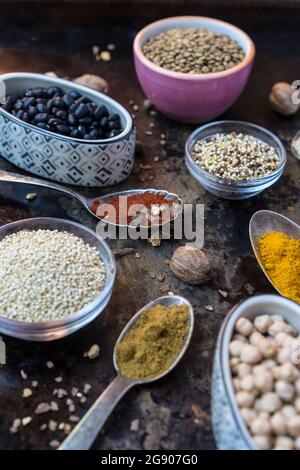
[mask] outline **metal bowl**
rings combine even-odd
[[[25,88],[58,86],[65,91],[75,90],[99,104],[104,104],[111,113],[119,113],[123,130],[120,134],[110,139],[94,140],[86,140],[73,138],[42,129],[22,121],[0,107],[0,155],[15,165],[36,175],[58,182],[80,186],[91,187],[105,187],[119,183],[129,176],[133,168],[135,145],[135,126],[131,115],[123,106],[108,96],[90,88],[69,81],[40,74],[28,73],[8,73],[0,76],[0,81],[4,83],[6,95],[19,95]]]
[[[280,140],[271,132],[264,128],[251,123],[239,121],[220,121],[207,124],[196,129],[189,137],[186,143],[185,156],[186,166],[190,172],[206,190],[217,196],[222,198],[240,200],[255,196],[272,185],[279,179],[283,172],[286,162],[286,152],[284,147]],[[280,159],[280,164],[276,170],[267,176],[257,179],[242,181],[230,180],[218,177],[202,169],[196,162],[192,155],[193,148],[197,140],[202,139],[206,140],[218,133],[225,134],[233,131],[240,132],[254,137],[261,141],[274,147]]]
[[[0,227],[0,242],[7,236],[22,230],[27,230],[31,231],[40,229],[65,231],[81,238],[84,242],[97,249],[102,260],[104,262],[106,275],[105,284],[103,289],[93,302],[89,303],[82,309],[69,315],[62,319],[54,320],[49,320],[35,323],[15,321],[0,315],[0,332],[4,334],[25,340],[38,341],[52,341],[66,336],[82,328],[96,318],[103,310],[109,302],[115,280],[116,270],[114,257],[110,248],[97,234],[88,228],[80,224],[67,220],[55,218],[34,218],[17,221]],[[1,310],[1,298],[0,300],[0,312]]]

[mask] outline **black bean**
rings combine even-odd
[[[84,117],[80,119],[79,118],[79,123],[84,125],[89,126],[92,122],[92,118],[90,116],[86,116]]]
[[[65,135],[69,134],[69,127],[65,125],[61,124],[58,124],[56,128],[58,132]]]
[[[49,97],[48,92],[45,88],[36,88],[32,90],[32,96],[36,97],[37,98],[47,98]]]
[[[109,131],[116,129],[119,129],[120,127],[119,123],[115,121],[111,121],[113,120],[109,121],[108,120],[108,124],[107,127]]]
[[[78,129],[75,129],[71,131],[70,136],[74,138],[80,138],[81,136],[81,134]]]
[[[38,113],[45,113],[47,112],[47,108],[45,104],[41,103],[38,103],[36,107]]]
[[[19,119],[23,119],[24,111],[22,110],[20,110],[16,113],[16,117]]]
[[[77,125],[77,119],[73,114],[69,113],[67,119],[68,124],[71,124],[69,125],[74,126],[76,123]]]
[[[78,130],[82,137],[83,136],[87,133],[86,127],[84,125],[80,124],[78,127]]]
[[[51,130],[50,126],[47,123],[43,122],[39,122],[35,125],[38,127],[45,130]]]
[[[94,116],[97,120],[105,116],[108,116],[108,112],[107,108],[103,105],[99,105],[94,111]]]
[[[74,103],[74,99],[70,96],[68,95],[64,95],[63,98],[63,100],[65,104],[68,108]]]
[[[61,89],[61,88],[54,86],[53,87],[49,87],[47,91],[49,96],[52,97],[56,95],[57,96],[62,96],[63,94],[62,90]]]
[[[37,98],[36,101],[38,104],[45,104],[49,101],[45,98]]]
[[[87,105],[91,114],[93,114],[95,110],[97,107],[97,105],[93,102],[89,102],[91,103],[87,103]]]
[[[33,117],[37,114],[37,110],[35,106],[30,106],[27,111],[29,116],[29,117]]]
[[[56,97],[53,102],[54,106],[58,108],[64,108],[65,105],[63,99],[60,97]]]
[[[67,117],[67,112],[65,110],[61,110],[61,109],[56,112],[56,117],[60,119],[66,119]]]
[[[91,129],[93,130],[89,131],[90,138],[93,140],[99,139],[98,138],[98,130],[96,129]]]
[[[77,118],[81,118],[85,116],[85,115],[89,113],[89,110],[86,104],[82,103],[83,104],[79,104],[78,108],[76,109],[74,113]]]
[[[78,100],[81,96],[82,95],[78,92],[74,90],[72,90],[67,93],[69,97],[70,96],[73,100]]]
[[[118,114],[114,113],[112,115],[111,113],[108,117],[108,120],[111,121],[118,121],[116,122],[120,121],[120,116]]]
[[[120,130],[115,129],[113,130],[108,134],[108,138],[111,138],[117,136],[119,133],[120,135]]]
[[[43,122],[47,122],[48,118],[48,117],[47,113],[39,113],[35,115],[34,120],[36,123]]]
[[[89,127],[93,129],[94,128],[98,128],[99,124],[97,121],[92,121],[92,122]]]
[[[36,99],[33,97],[27,97],[23,98],[23,105],[25,109],[30,108],[28,107],[32,106],[36,104]]]
[[[21,109],[23,109],[24,105],[23,106],[23,101],[19,99],[14,105],[14,109],[17,111]]]
[[[31,88],[27,89],[26,89],[23,94],[23,96],[28,97],[32,97],[33,95],[33,89]]]
[[[27,112],[24,112],[22,119],[24,122],[29,122],[30,118]]]
[[[102,117],[99,122],[100,127],[105,128],[107,127],[108,122],[107,117]]]
[[[74,104],[73,104],[69,107],[69,111],[72,113],[74,113],[76,110],[78,106],[75,102]]]
[[[76,104],[80,105],[81,104],[86,104],[90,102],[91,100],[89,98],[82,96],[76,100]]]

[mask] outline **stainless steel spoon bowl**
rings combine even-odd
[[[174,201],[172,204],[173,211],[172,216],[167,222],[171,222],[176,219],[183,209],[183,201],[175,194],[167,191],[154,189],[139,189],[116,192],[93,198],[86,197],[74,190],[52,182],[36,178],[4,171],[0,171],[0,181],[4,181],[12,183],[19,183],[38,186],[53,189],[59,191],[77,199],[93,216],[107,224],[118,226],[129,226],[127,225],[116,224],[100,218],[92,210],[93,204],[100,201],[106,203],[111,196],[129,196],[135,194],[142,194],[146,193],[161,194],[165,196],[165,198]]]
[[[267,210],[260,210],[253,215],[250,221],[249,228],[249,233],[252,246],[254,253],[261,268],[268,280],[279,293],[284,296],[278,288],[272,281],[261,261],[259,249],[259,240],[261,236],[268,232],[282,232],[292,238],[300,239],[300,226],[286,217],[275,212]]]
[[[113,361],[117,376],[99,397],[66,439],[61,445],[58,450],[86,450],[90,448],[108,417],[118,402],[129,389],[136,385],[150,383],[163,377],[169,373],[176,366],[183,356],[187,349],[192,335],[194,324],[194,318],[193,309],[190,303],[182,297],[174,295],[161,297],[151,302],[138,311],[127,324],[121,333],[116,343],[114,350]],[[166,307],[170,307],[174,305],[187,305],[189,310],[189,330],[182,348],[172,365],[165,371],[154,378],[143,380],[133,380],[122,376],[116,358],[116,348],[118,344],[123,338],[126,333],[133,327],[139,317],[156,305],[162,305]]]

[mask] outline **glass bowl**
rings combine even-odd
[[[103,289],[93,302],[89,303],[82,309],[69,315],[62,319],[45,321],[32,323],[12,320],[0,315],[0,332],[4,334],[24,340],[39,341],[50,341],[62,338],[80,329],[92,321],[101,313],[108,303],[110,299],[115,279],[116,269],[114,257],[111,250],[105,241],[100,238],[97,234],[90,229],[78,223],[62,219],[54,218],[34,218],[17,221],[0,227],[0,241],[7,236],[22,230],[27,230],[31,231],[40,229],[65,231],[81,238],[84,242],[97,249],[102,260],[104,262],[106,275],[105,284]],[[1,299],[0,301],[0,313],[1,311]]]
[[[191,134],[187,140],[185,150],[185,160],[187,168],[190,172],[207,191],[221,198],[238,200],[253,197],[272,185],[279,179],[283,172],[286,162],[286,152],[284,147],[280,140],[271,132],[264,128],[251,123],[240,121],[219,121],[204,125],[198,128]],[[197,140],[202,139],[208,139],[217,133],[226,134],[235,131],[250,135],[265,143],[274,147],[278,154],[280,159],[280,166],[273,172],[263,178],[244,181],[240,181],[224,179],[213,175],[202,169],[195,161],[192,155],[192,150]]]

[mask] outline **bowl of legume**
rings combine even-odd
[[[90,229],[75,222],[53,218],[34,218],[22,220],[5,225],[0,228],[0,332],[20,339],[36,341],[49,341],[61,338],[74,332],[91,322],[103,311],[110,299],[115,279],[115,263],[113,255],[106,242]]]
[[[221,114],[233,104],[245,87],[251,71],[255,55],[255,47],[252,41],[245,32],[230,24],[216,19],[197,16],[183,16],[164,19],[150,24],[139,32],[134,41],[134,55],[136,72],[140,83],[146,95],[158,110],[170,118],[181,122],[192,123],[198,123],[212,120]]]
[[[219,332],[214,359],[212,387],[212,424],[217,447],[222,450],[300,450],[300,370],[299,366],[300,350],[300,308],[297,303],[277,295],[259,295],[251,297],[237,305],[228,313]]]
[[[13,164],[29,172],[58,182],[87,187],[105,187],[119,183],[129,176],[133,168],[135,145],[135,126],[131,115],[122,105],[106,95],[88,87],[70,81],[39,74],[21,72],[0,75],[1,84],[5,86],[5,95],[0,97],[0,155]]]
[[[282,175],[286,162],[286,151],[280,140],[271,132],[266,129],[255,124],[239,121],[220,121],[204,125],[195,130],[189,137],[186,143],[185,154],[185,160],[188,169],[191,173],[206,190],[219,197],[227,199],[244,199],[255,196],[275,183]]]

